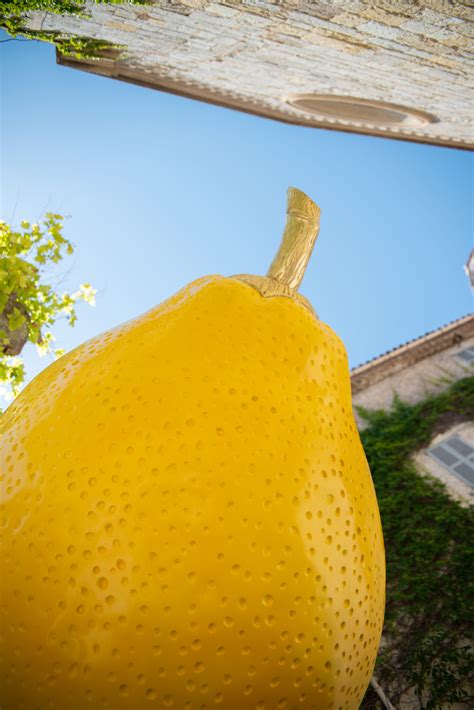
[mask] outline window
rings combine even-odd
[[[434,446],[428,449],[427,453],[432,457],[445,466],[449,470],[469,485],[474,488],[474,447],[462,439],[458,435],[454,435]]]
[[[456,353],[456,357],[463,361],[463,362],[467,364],[471,364],[474,363],[474,346],[471,346],[467,348]]]

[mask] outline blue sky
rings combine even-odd
[[[96,309],[81,305],[76,328],[56,327],[58,346],[70,348],[108,328],[140,314],[197,277],[209,273],[265,273],[278,246],[285,215],[286,188],[291,184],[307,192],[322,208],[321,232],[300,291],[310,299],[318,313],[345,341],[352,367],[471,311],[473,302],[463,268],[472,244],[472,154],[456,150],[291,126],[56,66],[53,46],[32,42],[8,42],[0,45],[2,72],[2,177],[1,216],[5,221],[37,220],[48,210],[70,215],[65,231],[76,247],[75,255],[60,268],[64,287],[74,291],[80,282],[89,281],[98,289]],[[24,350],[30,377],[49,363],[30,348]]]

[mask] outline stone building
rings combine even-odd
[[[290,123],[471,149],[474,144],[472,121],[472,47],[474,10],[471,3],[458,0],[322,0],[150,0],[145,4],[99,4],[86,0],[85,14],[78,16],[36,12],[28,13],[28,28],[109,42],[120,47],[94,59],[58,56],[59,64]]]
[[[390,410],[395,396],[408,403],[413,404],[422,401],[432,394],[438,393],[455,381],[474,374],[474,315],[468,315],[407,343],[353,369],[351,375],[354,405],[373,410]],[[445,483],[452,496],[464,503],[474,503],[474,421],[458,421],[454,425],[434,438],[427,450],[419,452],[415,459],[420,472],[434,476]],[[356,419],[360,429],[365,427],[363,419],[356,413]]]

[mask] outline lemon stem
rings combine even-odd
[[[295,290],[299,288],[301,282],[319,232],[320,216],[320,209],[306,194],[294,187],[289,187],[287,194],[287,221],[279,249],[267,273],[267,277],[271,278]]]

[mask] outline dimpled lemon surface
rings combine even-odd
[[[379,516],[371,478],[352,416],[348,364],[343,346],[335,334],[290,297],[265,298],[242,281],[217,276],[202,278],[147,314],[91,340],[51,365],[32,382],[1,418],[2,534],[0,706],[3,710],[189,708],[358,708],[372,672],[381,632],[384,600],[384,553]]]

